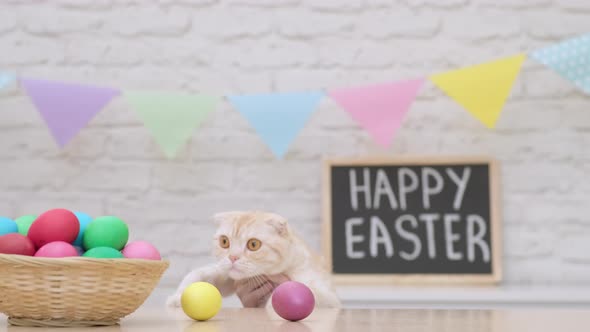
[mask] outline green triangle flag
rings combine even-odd
[[[203,95],[195,95],[179,93],[161,92],[131,91],[126,91],[124,94],[125,99],[133,106],[146,127],[147,127],[168,158],[174,158],[179,150],[192,135],[194,131],[215,108],[220,99],[219,97]]]

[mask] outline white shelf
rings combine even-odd
[[[550,286],[520,287],[510,286],[487,287],[447,287],[443,288],[433,287],[359,286],[342,286],[337,288],[338,295],[346,306],[353,307],[362,307],[373,308],[377,307],[420,308],[464,308],[462,309],[517,307],[529,308],[534,307],[585,307],[590,308],[590,287],[554,287]]]

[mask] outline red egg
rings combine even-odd
[[[45,245],[38,250],[35,255],[37,257],[45,257],[54,258],[69,257],[78,256],[77,250],[70,244],[65,242],[59,241],[55,241],[57,242],[52,242]]]
[[[73,243],[77,237],[80,226],[77,217],[71,211],[64,209],[52,209],[38,216],[31,226],[27,235],[32,241],[36,248],[39,248],[50,242],[61,241],[69,243]]]
[[[33,243],[29,238],[18,233],[12,233],[0,236],[0,254],[11,254],[31,256],[35,255],[35,248]]]

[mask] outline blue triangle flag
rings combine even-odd
[[[13,74],[2,72],[0,72],[0,89],[3,89],[15,80],[15,76]]]
[[[315,110],[318,104],[325,95],[321,92],[303,92],[297,93],[257,94],[250,95],[232,96],[227,96],[230,102],[250,123],[271,149],[276,156],[282,158],[287,151],[290,144],[303,127],[310,116]]]
[[[570,81],[584,92],[590,94],[590,34],[585,34],[539,50],[532,52],[531,57],[553,70],[566,79]]]

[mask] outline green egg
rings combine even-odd
[[[129,234],[128,227],[125,222],[118,218],[113,216],[103,216],[95,219],[86,226],[83,238],[83,245],[86,250],[88,250],[99,247],[109,247],[118,250],[122,250],[128,240]]]
[[[25,215],[15,219],[18,228],[18,232],[22,235],[27,236],[30,227],[37,217],[33,215]]]
[[[96,247],[87,251],[82,255],[83,257],[96,258],[107,259],[118,258],[122,258],[124,257],[121,252],[115,249],[108,247]]]

